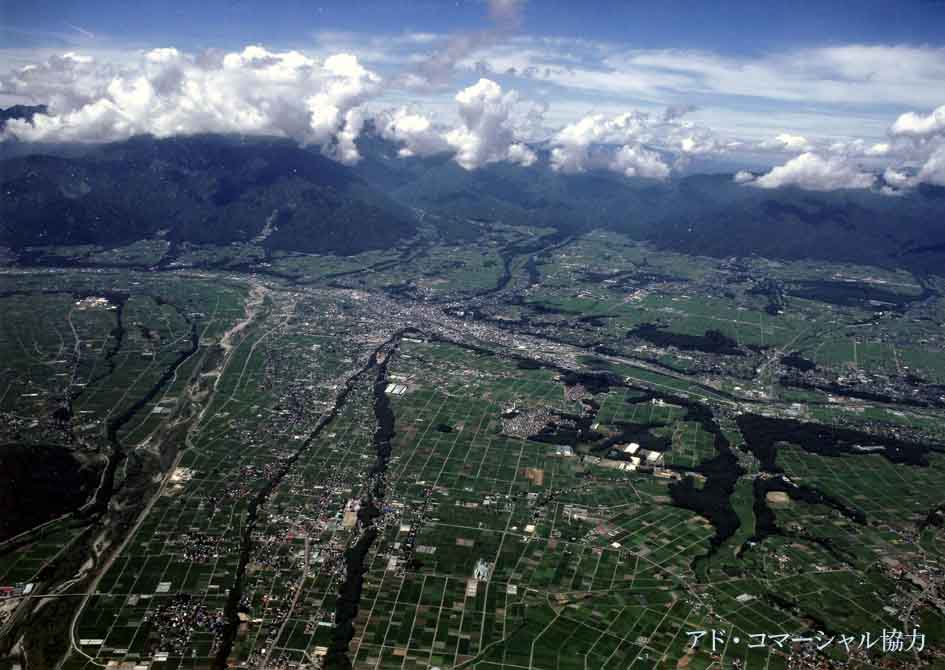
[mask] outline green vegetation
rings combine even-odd
[[[821,663],[932,667],[943,648],[942,589],[945,428],[938,384],[945,376],[944,285],[899,271],[833,263],[772,263],[761,258],[720,260],[668,252],[605,231],[573,236],[486,219],[445,222],[426,214],[413,239],[346,257],[310,254],[247,240],[232,245],[176,240],[172,260],[160,238],[107,248],[95,244],[30,250],[42,269],[23,256],[0,276],[0,448],[7,464],[50,476],[30,484],[35,496],[0,494],[8,517],[26,520],[0,538],[0,585],[35,585],[0,622],[3,654],[16,644],[46,665],[78,670],[115,662],[198,668],[324,662],[323,667],[510,670],[790,667],[804,652]],[[857,634],[920,628],[927,635],[928,653],[853,658],[835,644],[817,653],[802,644],[748,648],[745,641],[758,634]],[[864,303],[847,281],[903,298],[894,309]],[[690,631],[722,631],[727,641],[713,652],[707,639],[693,648]],[[783,427],[783,442],[758,433],[761,419]],[[859,436],[855,445],[830,440],[840,430]],[[771,284],[788,296],[771,310]]]

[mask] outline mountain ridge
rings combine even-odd
[[[415,216],[346,168],[287,140],[234,138],[207,135],[159,140],[143,137],[101,146],[80,157],[64,157],[36,154],[0,160],[0,185],[4,194],[0,207],[0,242],[16,249],[40,244],[119,244],[164,233],[170,241],[221,244],[250,241],[262,234],[270,217],[277,216],[278,224],[263,240],[267,248],[306,252],[349,254],[387,246],[416,232]]]
[[[569,235],[606,228],[669,250],[722,257],[752,255],[872,264],[941,274],[945,264],[945,188],[924,187],[897,199],[869,191],[814,192],[791,187],[769,190],[735,183],[731,174],[697,174],[662,180],[634,178],[603,171],[566,175],[554,171],[543,160],[529,167],[496,162],[468,172],[444,154],[423,158],[398,156],[399,147],[368,130],[357,142],[363,159],[350,168],[323,157],[315,147],[301,147],[288,139],[201,135],[156,139],[147,135],[87,148],[81,153],[32,153],[0,159],[0,243],[16,250],[35,245],[103,244],[112,246],[161,235],[174,242],[217,244],[257,241],[268,250],[347,255],[394,246],[418,233],[415,207],[450,219],[452,225],[470,219],[555,228]]]

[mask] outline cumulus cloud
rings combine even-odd
[[[830,153],[853,157],[874,158],[887,156],[893,153],[895,150],[892,144],[888,142],[869,143],[861,139],[857,139],[850,141],[840,141],[830,144],[829,149]]]
[[[633,111],[610,117],[600,114],[589,115],[562,128],[552,139],[551,165],[553,169],[566,173],[575,173],[595,168],[604,167],[599,157],[591,151],[592,147],[601,143],[638,144],[645,133],[649,117],[644,113]]]
[[[206,132],[278,135],[321,146],[325,154],[349,164],[359,158],[354,142],[365,123],[361,105],[376,93],[381,77],[362,66],[354,55],[341,53],[319,61],[296,51],[274,52],[255,45],[234,53],[189,55],[172,48],[155,49],[144,54],[137,62],[120,67],[73,54],[54,57],[39,65],[27,65],[0,79],[0,90],[49,103],[49,114],[35,116],[32,121],[9,121],[3,134],[27,141],[115,141],[146,132],[159,137]]]
[[[738,184],[742,184],[751,182],[757,179],[755,175],[748,171],[743,170],[735,173],[733,180]]]
[[[770,140],[757,144],[757,148],[804,152],[800,155],[757,179],[747,172],[737,173],[736,182],[767,188],[774,188],[789,184],[812,190],[828,190],[844,188],[870,188],[878,185],[880,193],[894,196],[903,195],[923,183],[945,185],[945,104],[928,113],[908,112],[900,115],[889,127],[886,141],[872,142],[861,139],[831,141],[827,140],[809,141],[803,136],[783,133]],[[858,159],[878,170],[884,170],[882,182],[877,185],[875,176],[856,166]]]
[[[430,118],[419,112],[403,108],[383,112],[375,118],[375,123],[379,133],[386,139],[402,144],[399,154],[401,157],[426,156],[450,150],[450,146],[440,131],[436,129]]]
[[[725,149],[711,133],[703,132],[691,131],[681,135],[677,138],[678,148],[684,155],[699,155],[719,152]]]
[[[30,141],[114,141],[146,132],[160,137],[212,132],[283,136],[318,146],[328,156],[349,164],[359,160],[357,140],[369,118],[382,136],[398,143],[400,156],[422,156],[451,151],[462,168],[472,169],[501,160],[529,166],[538,159],[528,144],[548,140],[551,168],[566,174],[601,168],[636,177],[665,178],[698,156],[768,152],[787,153],[796,157],[758,177],[740,171],[734,180],[766,189],[788,184],[819,190],[869,187],[874,179],[858,162],[877,172],[887,169],[881,187],[890,192],[905,192],[921,183],[945,185],[945,105],[904,113],[887,126],[889,118],[865,139],[828,139],[812,114],[796,122],[772,121],[767,129],[741,141],[698,125],[692,118],[711,119],[716,111],[681,103],[650,114],[637,111],[587,115],[574,121],[579,106],[557,97],[554,104],[525,101],[487,77],[460,91],[452,101],[442,92],[418,99],[432,107],[401,107],[378,113],[378,99],[401,105],[404,89],[384,87],[378,74],[346,48],[323,48],[319,56],[294,50],[276,51],[253,45],[237,51],[189,53],[172,48],[95,57],[70,51],[0,73],[0,98],[47,104],[49,113],[7,123],[0,136]],[[432,81],[422,66],[429,61],[426,51],[449,42],[457,50],[440,63],[447,69],[469,67],[472,52],[489,60],[488,69],[568,86],[569,79],[590,66],[574,42],[512,38],[499,45],[495,40],[518,27],[523,7],[521,0],[494,0],[488,4],[492,27],[482,33],[445,36],[418,34],[399,38],[412,59],[397,61],[407,75],[391,74],[387,83],[405,84],[404,76],[417,78],[421,87]],[[659,72],[686,80],[693,72],[725,80],[737,89],[744,84],[704,54],[684,63],[679,52],[640,52],[606,55],[575,87],[607,91],[611,79],[634,75],[636,84]],[[864,56],[889,79],[892,75],[879,56],[900,51],[843,49],[820,52],[843,82],[870,81],[870,67],[861,68],[852,56]],[[923,83],[943,71],[926,49],[902,54],[919,60]],[[449,129],[441,117],[443,105],[456,104],[460,123]],[[809,55],[795,54],[786,60],[796,65],[813,63]],[[675,88],[653,80],[652,95]],[[765,74],[742,63],[742,74]],[[546,127],[547,116],[554,119],[555,128]],[[12,62],[27,63],[22,53]],[[394,67],[389,61],[376,67]],[[538,88],[538,97],[550,95]],[[778,59],[765,59],[766,67]]]
[[[883,174],[883,179],[890,188],[901,190],[908,189],[917,185],[918,181],[915,176],[910,175],[903,171],[888,167]]]
[[[521,100],[512,107],[508,122],[517,137],[528,142],[537,142],[546,140],[554,131],[546,125],[545,115],[549,108],[549,104],[544,101],[537,102]]]
[[[945,143],[936,148],[919,170],[917,177],[919,181],[945,187]]]
[[[661,179],[667,178],[670,173],[670,168],[662,159],[661,155],[638,145],[627,144],[619,149],[610,165],[611,169],[621,173],[628,177],[639,177]]]
[[[897,189],[911,189],[923,183],[945,186],[945,104],[926,114],[911,112],[905,113],[899,116],[889,129],[889,134],[899,153],[906,155],[915,164],[921,164],[915,176],[910,176],[903,172],[891,169],[886,171],[884,178],[888,185]]]
[[[769,140],[764,141],[760,144],[760,148],[764,149],[790,152],[799,151],[808,151],[812,148],[810,143],[806,137],[799,135],[793,135],[789,133],[782,133]]]
[[[522,141],[527,138],[533,139],[541,127],[543,114],[547,106],[521,102],[515,91],[504,92],[498,83],[484,78],[459,92],[454,96],[461,125],[450,129],[439,127],[427,114],[404,107],[382,112],[375,117],[375,125],[382,136],[401,145],[399,156],[425,156],[448,151],[452,152],[457,163],[469,170],[498,161],[507,161],[526,166],[532,165],[537,159],[536,154]]]
[[[814,152],[805,152],[755,179],[743,182],[757,187],[769,189],[792,185],[808,190],[825,191],[840,189],[862,189],[869,188],[875,183],[875,175],[862,172],[846,158],[838,156],[824,157]]]
[[[732,147],[731,143],[723,141],[711,130],[688,123],[682,123],[675,127],[669,127],[665,132],[665,139],[663,143],[665,148],[675,153],[676,158],[673,164],[674,170],[680,171],[688,167],[694,157],[710,155],[720,155],[729,151]]]
[[[506,156],[506,160],[510,162],[519,164],[526,167],[530,166],[536,162],[537,158],[536,154],[523,143],[516,143],[509,146]]]
[[[900,115],[890,128],[890,134],[895,137],[926,138],[945,134],[945,104],[926,114],[908,112]]]
[[[516,141],[515,135],[508,122],[510,113],[518,98],[514,90],[504,93],[497,83],[488,79],[480,79],[477,83],[462,90],[456,95],[462,126],[448,132],[445,137],[446,142],[456,151],[455,161],[467,171],[495,161],[508,161],[527,166],[535,162],[537,156],[524,144]]]
[[[664,154],[653,150],[652,146],[677,153],[676,168],[683,167],[691,156],[722,150],[711,131],[679,120],[684,114],[695,109],[690,106],[683,108],[669,108],[656,119],[645,112],[632,111],[613,116],[598,114],[588,115],[575,122],[565,126],[552,137],[551,166],[554,170],[567,174],[578,173],[591,169],[608,169],[630,177],[667,178],[671,171]]]

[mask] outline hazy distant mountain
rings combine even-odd
[[[794,188],[768,190],[735,184],[730,174],[693,175],[664,181],[628,178],[605,171],[563,176],[547,167],[547,154],[530,168],[500,162],[467,172],[446,156],[399,158],[398,147],[369,132],[358,141],[363,160],[350,169],[286,140],[199,136],[161,140],[145,137],[85,150],[84,155],[28,155],[0,161],[0,243],[12,246],[89,243],[121,244],[165,231],[168,239],[220,244],[254,239],[271,219],[275,228],[264,243],[268,248],[345,254],[389,246],[415,234],[416,222],[410,206],[443,213],[454,223],[468,218],[555,227],[572,233],[605,227],[682,252],[723,256],[757,254],[775,258],[810,258],[897,266],[940,273],[945,266],[945,188],[924,187],[905,197],[889,197],[867,191],[810,192]]]
[[[375,139],[365,145],[367,158],[353,169],[397,199],[427,209],[470,218],[553,226],[576,232],[596,228],[616,230],[663,247],[696,254],[723,256],[756,254],[774,258],[809,258],[898,266],[920,271],[943,272],[945,261],[945,189],[926,185],[906,196],[892,197],[865,190],[817,192],[788,187],[772,190],[736,184],[731,173],[692,175],[665,181],[626,177],[610,172],[591,172],[566,176],[549,169],[546,154],[529,169],[501,162],[468,172],[443,155],[428,159],[376,158],[395,154],[392,148]]]
[[[269,248],[313,252],[351,253],[385,247],[415,232],[415,216],[343,166],[288,141],[268,139],[242,140],[214,135],[161,140],[145,137],[103,146],[80,157],[33,155],[7,159],[0,163],[0,242],[15,247],[45,244],[122,244],[164,231],[169,240],[214,243],[248,241],[261,234],[269,219],[275,227],[264,242]]]

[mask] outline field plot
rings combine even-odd
[[[73,407],[96,419],[99,443],[89,440],[78,454],[110,443],[143,454],[155,450],[154,461],[143,462],[147,478],[160,482],[157,496],[91,585],[86,598],[71,593],[76,608],[62,619],[56,642],[76,646],[65,667],[95,667],[106,662],[164,662],[170,667],[207,667],[229,635],[226,624],[240,611],[253,612],[254,635],[238,637],[233,647],[234,658],[257,658],[270,633],[271,603],[282,593],[294,593],[282,571],[304,563],[295,555],[318,542],[322,528],[312,530],[310,543],[304,520],[322,515],[309,491],[323,484],[307,481],[289,464],[313,448],[318,422],[332,411],[337,390],[378,343],[368,335],[354,342],[337,336],[340,328],[350,337],[358,328],[338,314],[342,301],[320,302],[293,294],[272,295],[256,286],[248,295],[243,287],[160,284],[143,289],[146,279],[132,280],[118,317],[101,302],[103,337],[90,349],[88,368],[72,397]],[[92,543],[95,553],[109,547],[109,518],[91,535],[85,531],[95,519],[64,518],[56,522],[0,561],[3,583],[37,581],[48,562],[68,551],[81,555],[75,540]],[[336,594],[338,565],[312,549],[311,565],[324,565],[328,581],[302,569],[298,579],[319,584],[325,593]],[[114,472],[115,499],[134,495],[140,475],[127,466]],[[329,462],[306,468],[338,484],[332,445],[320,452]],[[368,439],[351,441],[370,450],[370,431],[360,419],[350,420]],[[354,472],[344,479],[341,511],[349,499]],[[181,355],[197,336],[199,344],[192,363]],[[49,306],[79,311],[72,296]],[[256,513],[261,500],[273,496],[276,506]],[[115,370],[100,359],[114,350]],[[369,395],[353,406],[370,410]],[[291,517],[278,512],[284,503],[292,510]],[[246,595],[233,601],[231,594],[238,588]],[[280,381],[279,393],[270,392],[277,377]],[[50,393],[63,393],[63,387],[51,386]],[[352,456],[360,473],[360,453]],[[126,332],[114,333],[116,321]]]
[[[396,420],[386,500],[390,508],[368,572],[350,651],[354,668],[474,667],[479,668],[648,668],[663,667],[663,659],[687,657],[694,667],[710,667],[711,653],[688,649],[687,631],[713,620],[703,594],[693,588],[692,558],[707,550],[712,527],[690,512],[669,505],[668,482],[648,474],[628,474],[583,462],[577,455],[563,455],[555,445],[507,434],[508,411],[579,411],[565,396],[562,382],[551,371],[520,369],[513,361],[479,354],[451,345],[404,340],[389,370],[391,384],[407,388],[389,395]],[[698,446],[697,427],[680,421],[681,409],[647,403],[631,405],[634,393],[613,392],[599,397],[601,420],[662,422],[695,436],[680,442],[683,460],[703,459],[709,450]],[[751,656],[771,668],[785,665],[766,650]],[[732,649],[729,659],[743,658],[743,652]]]
[[[0,297],[0,305],[6,317],[0,324],[0,435],[4,471],[11,472],[22,488],[3,502],[3,519],[14,522],[0,534],[0,540],[82,508],[113,474],[106,467],[114,453],[120,459],[126,445],[143,446],[187,406],[184,391],[213,342],[242,308],[243,288],[238,284],[171,281],[132,273],[76,274],[66,279],[58,276],[26,275]],[[74,521],[64,521],[59,529],[73,538]],[[114,473],[116,486],[125,475],[124,470]]]
[[[169,265],[161,241],[127,249],[78,249],[86,263],[157,262],[152,273],[117,267],[0,276],[0,361],[1,465],[29,483],[34,495],[0,493],[23,511],[0,517],[0,581],[25,607],[0,606],[0,630],[23,630],[27,657],[39,668],[70,651],[61,668],[258,668],[286,670],[577,670],[894,668],[933,667],[945,639],[945,496],[942,302],[938,280],[852,266],[682,256],[603,232],[577,236],[477,219],[440,219],[397,247],[346,257],[270,253],[259,244],[178,246]],[[839,635],[924,630],[930,651],[893,657],[839,646]]]

